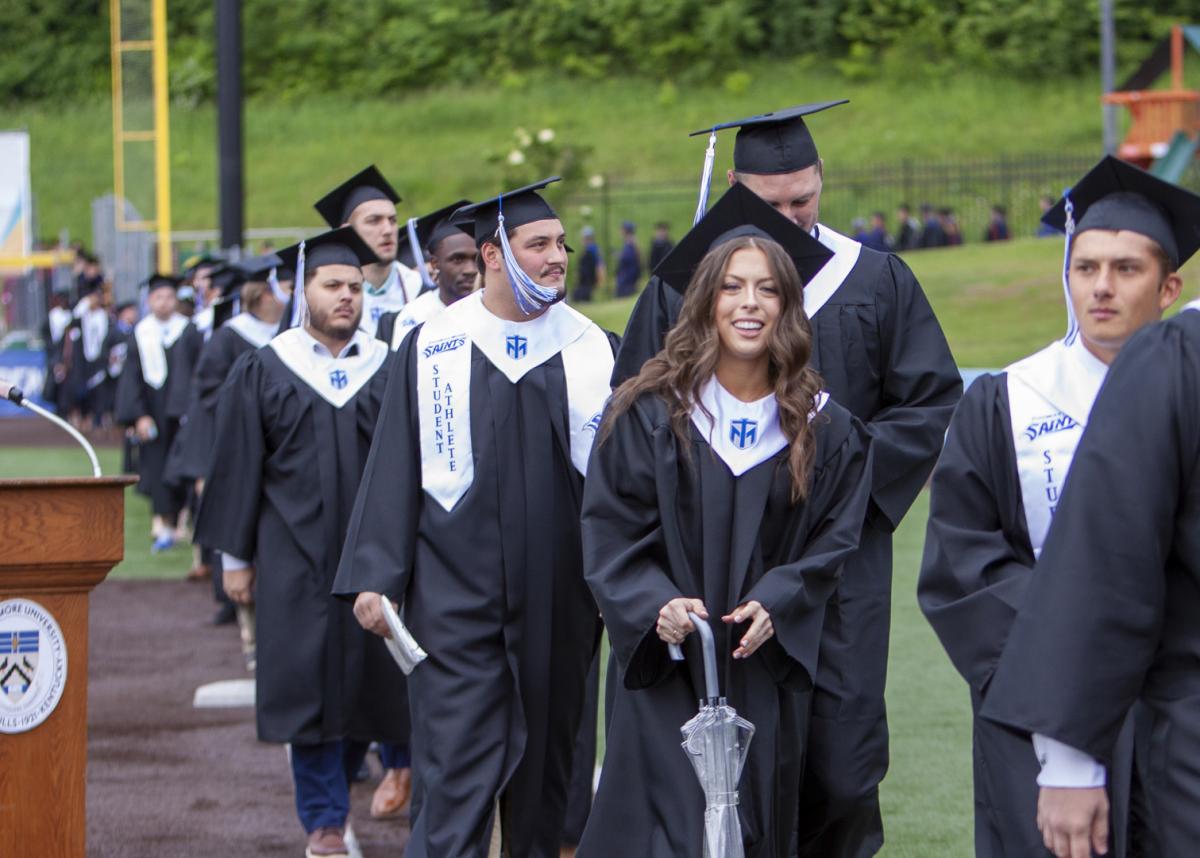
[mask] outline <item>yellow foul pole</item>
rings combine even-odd
[[[163,273],[169,273],[174,269],[170,242],[171,220],[168,72],[167,64],[166,0],[152,0],[153,80],[155,131],[154,138],[155,156],[156,225],[158,237],[158,270]]]

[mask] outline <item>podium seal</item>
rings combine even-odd
[[[15,734],[32,730],[44,722],[55,710],[65,689],[68,662],[65,642],[61,629],[51,613],[38,603],[25,599],[0,600],[0,734]]]

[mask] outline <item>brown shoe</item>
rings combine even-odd
[[[412,787],[411,782],[411,770],[407,768],[387,770],[382,780],[374,793],[371,806],[371,816],[376,819],[388,819],[398,817],[408,810],[411,798]]]
[[[305,854],[306,858],[349,858],[349,852],[343,836],[343,829],[330,827],[323,827],[315,830],[309,835]]]

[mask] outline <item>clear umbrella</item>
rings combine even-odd
[[[745,858],[738,811],[738,785],[755,727],[750,722],[739,716],[720,694],[713,633],[707,622],[689,611],[689,617],[701,635],[705,669],[706,695],[701,701],[698,714],[682,726],[683,747],[695,769],[706,798],[704,843],[703,858]],[[669,646],[671,657],[678,661],[683,659],[682,649],[674,644]]]

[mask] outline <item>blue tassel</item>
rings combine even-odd
[[[304,287],[305,265],[305,242],[301,241],[299,245],[295,284],[293,290],[293,311],[289,327],[301,327],[307,319],[308,313]]]
[[[505,268],[518,308],[526,315],[532,315],[559,301],[563,296],[555,289],[541,286],[525,273],[516,260],[507,237],[501,202],[497,232],[500,241]]]
[[[427,290],[436,288],[425,263],[424,252],[420,245],[416,229],[417,218],[413,217],[407,220],[407,236],[414,259],[423,284],[423,288]]]
[[[1067,329],[1063,341],[1065,345],[1072,345],[1076,339],[1080,330],[1078,321],[1074,311],[1069,284],[1069,274],[1072,240],[1076,225],[1073,217],[1074,207],[1070,195],[1070,189],[1064,192],[1065,210],[1065,234],[1063,272],[1062,279],[1066,304],[1067,316]]]
[[[693,225],[697,224],[704,216],[707,210],[712,175],[715,157],[715,147],[717,139],[715,128],[710,135],[701,178],[698,203],[694,218]]]

